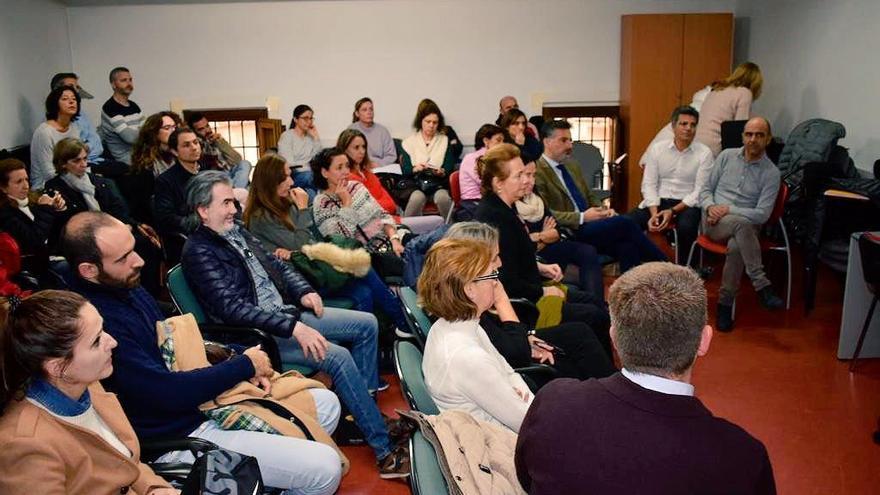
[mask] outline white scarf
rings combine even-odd
[[[519,215],[525,222],[532,223],[543,220],[545,208],[543,200],[537,195],[533,193],[525,196],[516,202],[515,206]]]
[[[410,155],[411,161],[413,165],[422,164],[428,164],[433,168],[437,169],[442,168],[448,145],[448,138],[439,132],[426,144],[420,131],[412,135],[403,141],[402,146],[406,152]]]
[[[70,173],[65,173],[61,175],[61,179],[74,189],[82,194],[89,210],[92,211],[101,211],[100,206],[95,196],[95,187],[86,173],[82,177],[78,177]]]
[[[20,210],[33,221],[35,218],[32,212],[29,207],[29,202],[28,198],[23,199],[11,198],[16,201]]]

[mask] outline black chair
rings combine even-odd
[[[877,291],[880,286],[880,236],[867,232],[861,235],[858,242],[861,254],[862,270],[863,277],[869,290],[873,296],[871,303],[850,364],[850,371],[854,370],[857,361],[862,348],[867,331],[870,326],[874,312],[878,302],[878,295]]]

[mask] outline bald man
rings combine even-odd
[[[747,122],[743,132],[743,147],[723,150],[716,159],[710,176],[700,192],[699,201],[703,211],[703,232],[716,242],[727,242],[728,251],[722,277],[722,285],[720,290],[716,326],[719,331],[731,331],[733,327],[732,307],[744,268],[759,296],[759,300],[765,308],[773,310],[782,308],[785,304],[772,290],[771,284],[764,271],[758,234],[761,227],[768,219],[772,211],[780,185],[780,171],[767,157],[765,150],[771,139],[770,123],[764,117],[754,117]]]

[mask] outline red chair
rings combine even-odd
[[[783,180],[772,211],[765,225],[778,224],[782,234],[783,242],[779,243],[765,237],[760,238],[761,252],[776,251],[785,252],[787,264],[786,297],[786,309],[790,308],[792,266],[790,244],[785,225],[782,218],[789,193],[788,187]],[[703,250],[722,255],[727,255],[727,245],[716,242],[704,234],[700,234],[691,247],[688,258],[688,266],[690,265],[696,246],[699,245]]]
[[[461,188],[459,180],[459,171],[457,170],[450,174],[449,182],[450,186],[450,194],[453,201],[453,206],[450,210],[445,222],[450,224],[454,211],[460,206],[461,200]]]

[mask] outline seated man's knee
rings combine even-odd
[[[321,426],[328,434],[332,434],[336,430],[341,413],[341,408],[339,400],[336,394],[330,390],[318,388],[308,390],[313,397],[316,407],[317,419]]]
[[[342,473],[342,464],[338,453],[331,446],[315,442],[306,456],[297,456],[296,460],[297,468],[306,473],[303,486],[297,487],[296,493],[317,494],[332,494],[336,492],[341,481]]]

